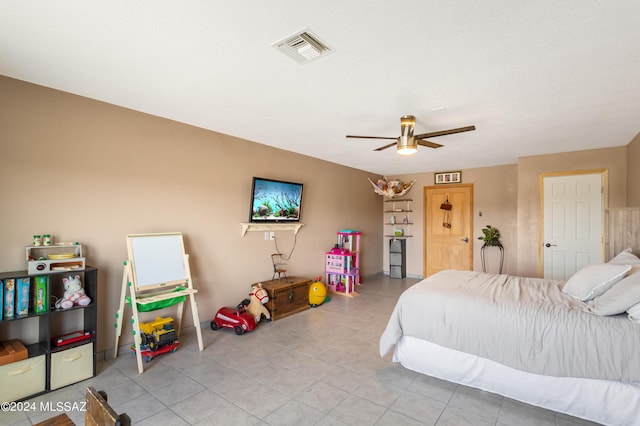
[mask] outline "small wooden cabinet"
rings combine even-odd
[[[14,401],[24,399],[74,383],[96,375],[96,345],[98,288],[96,267],[88,267],[69,271],[60,271],[44,274],[29,274],[28,270],[0,273],[0,281],[3,286],[26,279],[30,282],[28,312],[24,315],[2,316],[0,320],[0,340],[17,339],[24,343],[28,353],[28,359],[0,366],[0,401]],[[80,275],[86,295],[92,299],[89,305],[77,306],[64,310],[55,308],[55,299],[64,296],[63,278],[71,275]],[[58,346],[52,341],[55,337],[65,335],[76,331],[89,331],[87,338]],[[38,291],[43,292],[47,303],[43,306],[34,302]]]
[[[262,282],[262,287],[268,292],[269,300],[265,305],[269,311],[274,321],[310,308],[309,301],[309,288],[313,280],[305,277],[289,276],[289,277]]]

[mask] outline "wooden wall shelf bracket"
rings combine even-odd
[[[300,229],[304,225],[301,223],[241,223],[241,235],[244,236],[248,232],[254,232],[277,231],[293,231],[296,235]]]

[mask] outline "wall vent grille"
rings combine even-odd
[[[300,64],[305,64],[334,52],[325,42],[321,41],[319,37],[307,29],[305,29],[289,36],[282,40],[271,45],[286,54]]]

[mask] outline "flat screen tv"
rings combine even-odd
[[[256,177],[253,177],[250,219],[251,222],[299,222],[300,216],[303,184]]]

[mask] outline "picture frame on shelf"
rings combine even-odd
[[[435,185],[442,184],[461,183],[461,171],[450,171],[446,172],[439,172],[434,174],[434,181]]]

